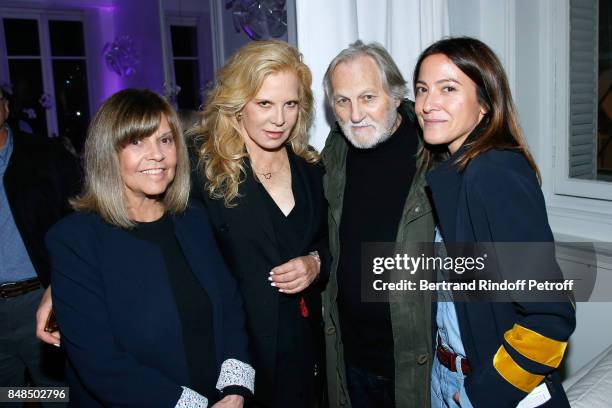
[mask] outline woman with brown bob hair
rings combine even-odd
[[[257,371],[256,390],[252,406],[263,407],[312,407],[319,400],[321,393],[322,350],[321,307],[320,293],[328,262],[326,208],[322,187],[323,168],[318,162],[318,154],[308,146],[308,129],[313,111],[310,71],[295,48],[283,41],[255,41],[240,48],[217,73],[217,86],[209,92],[200,125],[190,132],[196,135],[198,163],[193,194],[200,194],[208,209],[215,233],[225,259],[238,282],[245,304],[248,331],[252,347],[254,367]]]
[[[254,371],[249,362],[242,304],[235,282],[224,264],[213,236],[205,209],[201,205],[189,202],[190,176],[188,155],[176,114],[164,99],[151,91],[127,89],[117,93],[104,102],[91,122],[85,145],[85,191],[71,202],[76,212],[55,225],[48,234],[46,241],[50,256],[53,304],[62,333],[62,340],[69,362],[67,375],[71,389],[71,404],[85,407],[120,406],[141,407],[205,407],[210,405],[241,408],[244,398],[253,392]]]
[[[437,215],[436,241],[445,243],[450,255],[455,243],[494,243],[498,270],[503,278],[513,280],[535,261],[547,266],[545,272],[555,279],[562,278],[555,261],[552,246],[553,236],[548,223],[544,200],[539,184],[540,175],[522,134],[503,67],[491,49],[480,41],[472,38],[450,38],[433,43],[419,57],[414,73],[415,110],[427,145],[423,152],[428,166],[433,167],[427,175]],[[523,399],[522,406],[569,407],[557,370],[562,360],[568,339],[575,327],[575,309],[568,297],[562,294],[553,301],[548,298],[534,303],[521,300],[492,302],[476,301],[457,301],[459,292],[439,291],[434,316],[435,339],[431,389],[432,407],[515,407]],[[500,254],[506,247],[497,243],[523,243],[522,248],[545,248],[539,252],[522,252],[511,268]],[[453,281],[460,277],[452,271],[441,271],[443,279]]]

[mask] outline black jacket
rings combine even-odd
[[[275,377],[283,373],[276,373],[278,315],[279,295],[277,290],[271,287],[267,279],[272,268],[282,263],[272,222],[256,181],[248,168],[246,179],[240,184],[240,196],[233,208],[226,208],[222,199],[212,199],[203,188],[203,178],[199,176],[194,177],[193,197],[202,199],[207,208],[220,249],[231,271],[238,282],[244,301],[244,305],[247,317],[247,327],[252,348],[253,361],[256,372],[255,396],[258,401],[271,405],[274,398]],[[321,332],[321,298],[320,293],[328,275],[329,255],[327,236],[326,207],[322,186],[323,166],[309,164],[288,149],[289,159],[307,185],[306,193],[308,198],[309,219],[307,231],[303,238],[302,255],[307,255],[310,251],[317,250],[321,258],[321,273],[319,279],[302,293],[306,302],[316,332]],[[312,340],[296,338],[296,342]]]
[[[49,262],[44,243],[45,234],[52,225],[71,211],[67,200],[79,191],[81,175],[80,166],[77,159],[66,150],[58,139],[49,139],[13,132],[13,150],[3,180],[8,202],[17,228],[20,233],[30,259],[43,285],[47,286],[49,282]]]

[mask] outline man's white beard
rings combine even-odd
[[[338,121],[344,134],[354,147],[362,149],[370,149],[387,140],[392,135],[392,131],[396,122],[398,113],[393,105],[391,107],[388,111],[383,122],[379,123],[366,118],[358,123],[354,123],[349,120],[345,122]],[[374,129],[374,134],[366,137],[353,134],[353,126],[372,126]]]

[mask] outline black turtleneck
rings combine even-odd
[[[338,282],[338,302],[346,363],[389,378],[394,378],[393,337],[388,303],[363,302],[361,298],[361,280],[360,276],[361,244],[365,242],[395,242],[400,219],[416,170],[417,137],[415,124],[403,115],[401,124],[389,139],[371,149],[357,149],[349,143],[346,164],[346,180],[340,230],[340,256],[337,274]]]

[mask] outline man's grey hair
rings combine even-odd
[[[408,92],[407,84],[400,71],[389,53],[381,44],[374,42],[365,45],[361,40],[357,40],[339,53],[331,62],[328,67],[323,80],[324,89],[328,103],[333,107],[333,89],[331,76],[336,67],[340,64],[360,57],[367,56],[372,58],[378,66],[381,76],[383,84],[383,88],[394,98],[401,101],[405,98]]]

